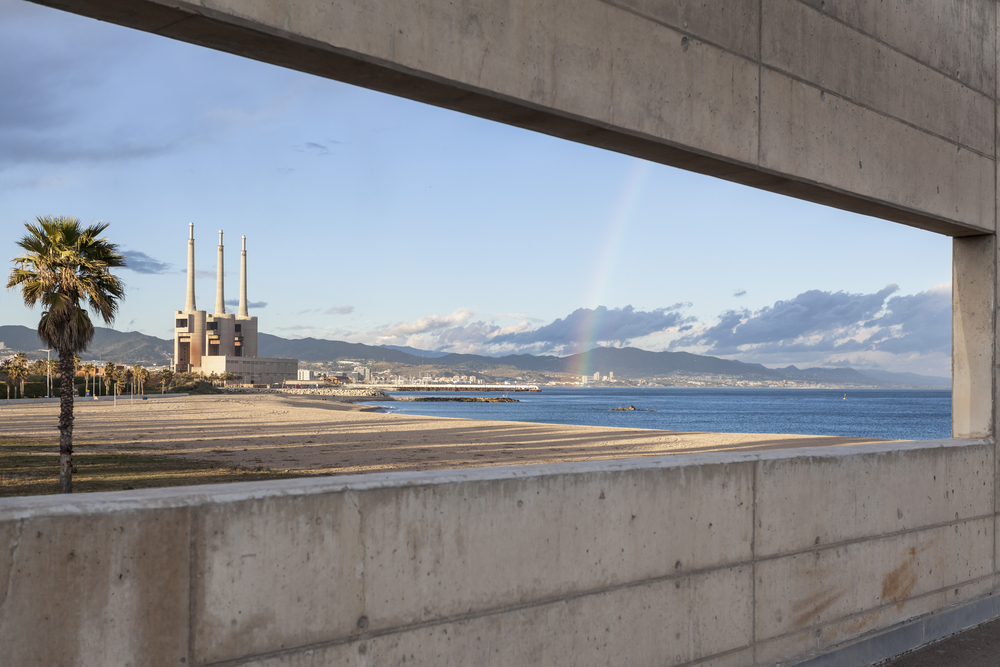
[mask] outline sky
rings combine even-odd
[[[38,6],[19,0],[0,0],[0,256],[15,258],[25,223],[45,214],[111,223],[105,235],[122,249],[129,266],[117,272],[128,289],[113,328],[171,338],[174,309],[184,308],[188,223],[195,223],[198,308],[213,311],[218,230],[225,231],[226,298],[233,312],[238,297],[240,236],[247,236],[250,313],[259,317],[261,331],[288,338],[308,337],[481,354],[568,354],[603,344],[706,354],[772,366],[845,366],[950,376],[951,240],[944,236],[824,207]],[[40,313],[26,308],[16,291],[0,291],[0,323],[36,327]]]

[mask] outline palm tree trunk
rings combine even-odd
[[[61,377],[59,426],[60,438],[60,493],[72,493],[72,436],[74,417],[73,413],[74,403],[74,356],[72,351],[60,351],[59,361]]]

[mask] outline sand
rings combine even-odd
[[[297,471],[310,474],[355,474],[364,472],[432,469],[610,459],[725,450],[747,450],[870,443],[878,440],[851,438],[761,434],[721,434],[438,418],[376,412],[380,403],[357,403],[346,399],[277,395],[231,395],[119,400],[117,406],[109,401],[79,400],[75,406],[75,451],[122,451],[199,459],[250,468]],[[0,436],[57,442],[58,403],[21,404],[0,402]]]

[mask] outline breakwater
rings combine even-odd
[[[391,398],[383,391],[372,388],[258,388],[244,388],[228,388],[226,392],[237,393],[308,395],[377,398],[387,399]]]
[[[456,396],[452,397],[432,396],[422,396],[420,397],[394,397],[394,401],[415,402],[462,402],[485,403],[516,403],[520,400],[507,397],[464,397]]]
[[[536,393],[542,391],[537,385],[529,384],[430,384],[416,383],[414,384],[395,384],[359,385],[366,388],[379,389],[384,391],[413,392],[531,392]]]

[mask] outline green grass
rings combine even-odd
[[[255,481],[301,477],[302,473],[280,472],[263,469],[249,469],[238,466],[222,466],[217,463],[172,457],[119,453],[90,453],[85,446],[74,451],[73,491],[78,492],[109,491],[242,481]],[[7,439],[0,439],[0,497],[52,494],[59,492],[59,466],[58,443]]]

